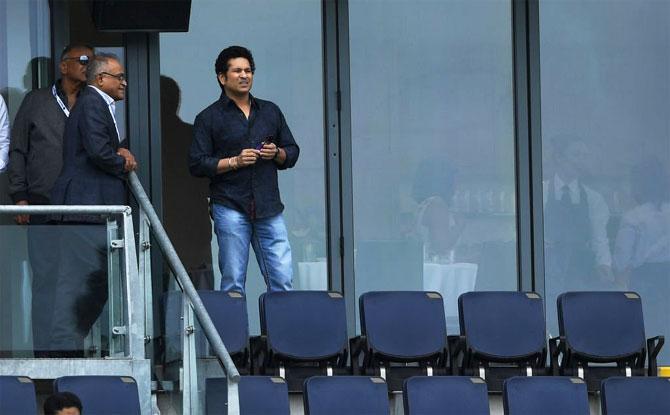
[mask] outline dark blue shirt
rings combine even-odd
[[[222,93],[220,99],[199,113],[194,122],[194,135],[189,154],[189,166],[191,174],[198,177],[209,177],[211,201],[247,214],[250,219],[260,219],[274,216],[282,212],[284,207],[280,199],[277,174],[277,170],[294,167],[299,155],[299,149],[281,111],[277,105],[271,102],[251,97],[251,111],[248,119],[235,103]],[[217,166],[220,159],[237,156],[244,149],[255,148],[262,142],[271,137],[276,145],[286,152],[286,161],[281,166],[272,160],[258,159],[254,165],[223,173],[217,175]]]

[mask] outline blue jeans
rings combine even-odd
[[[249,253],[249,245],[253,247],[258,264],[265,281],[268,291],[284,291],[292,289],[292,259],[287,230],[281,213],[269,218],[250,220],[245,214],[213,202],[212,207],[212,214],[219,247],[219,266],[222,277],[220,287],[222,291],[238,291],[244,294]]]

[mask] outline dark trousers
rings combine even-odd
[[[31,225],[28,229],[27,235],[28,239],[28,249],[29,259],[32,271],[32,319],[33,347],[36,357],[44,357],[52,348],[51,339],[53,315],[56,289],[58,284],[60,230],[57,226],[37,225]]]
[[[57,284],[54,297],[51,338],[51,350],[73,352],[83,351],[84,339],[99,316],[107,300],[107,252],[106,229],[104,225],[61,225],[60,232],[59,254],[60,258]]]

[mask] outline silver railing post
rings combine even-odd
[[[140,274],[140,279],[144,287],[145,304],[147,304],[145,311],[145,343],[150,343],[153,339],[154,322],[153,321],[153,298],[151,266],[151,238],[149,226],[149,221],[143,208],[139,208],[139,239],[138,266]]]
[[[200,413],[200,409],[198,394],[197,352],[195,328],[196,325],[191,306],[185,294],[182,294],[182,317],[183,315],[182,334],[183,366],[182,376],[183,382],[181,384],[184,395],[182,405],[184,414],[193,414]]]

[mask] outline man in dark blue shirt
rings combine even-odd
[[[292,286],[292,261],[288,235],[282,213],[284,208],[279,195],[277,171],[295,166],[299,154],[299,149],[279,108],[274,103],[256,98],[250,94],[255,67],[251,52],[244,47],[232,46],[223,50],[216,60],[215,69],[222,92],[221,97],[198,115],[194,123],[194,137],[191,145],[189,165],[192,175],[210,178],[211,212],[219,246],[219,265],[222,277],[220,290],[244,292],[249,251],[251,245],[269,291],[291,290]]]

